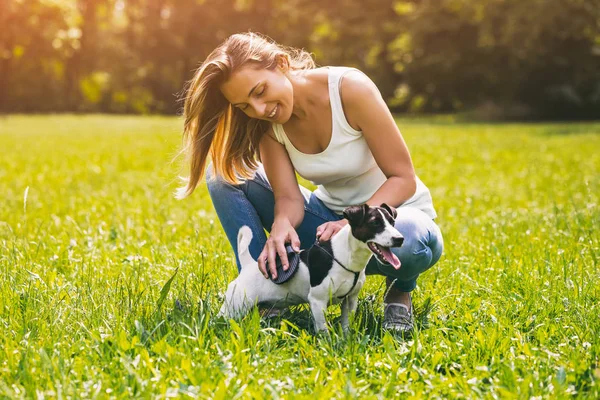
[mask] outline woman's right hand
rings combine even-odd
[[[290,222],[286,219],[282,219],[274,221],[270,235],[263,250],[258,258],[258,266],[262,274],[268,279],[267,269],[268,267],[274,280],[277,276],[276,267],[276,254],[280,256],[284,271],[289,268],[289,264],[287,256],[287,252],[285,247],[288,242],[296,252],[300,252],[300,241],[296,231]]]

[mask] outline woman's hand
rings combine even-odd
[[[320,242],[323,242],[329,240],[341,229],[349,223],[346,219],[341,219],[343,220],[327,222],[321,225],[317,228],[316,235]]]
[[[258,267],[262,274],[268,279],[267,269],[268,267],[274,280],[277,276],[276,267],[276,254],[278,254],[281,260],[284,271],[289,268],[289,264],[285,247],[286,243],[290,243],[296,252],[300,252],[300,241],[296,231],[290,222],[286,218],[273,223],[270,235],[263,250],[258,258]]]

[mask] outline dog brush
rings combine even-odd
[[[286,245],[286,250],[289,264],[289,268],[285,272],[279,255],[276,255],[276,264],[277,278],[274,280],[271,274],[270,269],[267,268],[267,273],[270,279],[276,284],[282,284],[286,282],[292,278],[297,271],[299,266],[300,255],[294,251],[290,245]]]

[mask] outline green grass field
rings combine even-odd
[[[172,162],[179,149],[181,121],[175,118],[99,116],[0,116],[0,398],[127,398],[131,397],[270,398],[403,398],[442,397],[531,398],[600,397],[600,124],[472,124],[455,122],[452,118],[398,120],[420,177],[431,189],[445,241],[445,253],[439,263],[421,277],[414,297],[419,328],[413,340],[403,342],[381,331],[383,278],[369,277],[348,337],[332,332],[330,339],[313,337],[308,307],[295,308],[290,319],[263,323],[256,312],[238,323],[227,324],[214,319],[227,284],[236,274],[233,255],[203,185],[186,201],[173,200],[182,160]],[[331,306],[328,318],[334,322],[340,310]]]

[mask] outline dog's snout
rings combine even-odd
[[[403,237],[396,237],[393,239],[394,245],[393,247],[398,247],[402,246],[404,239]]]

